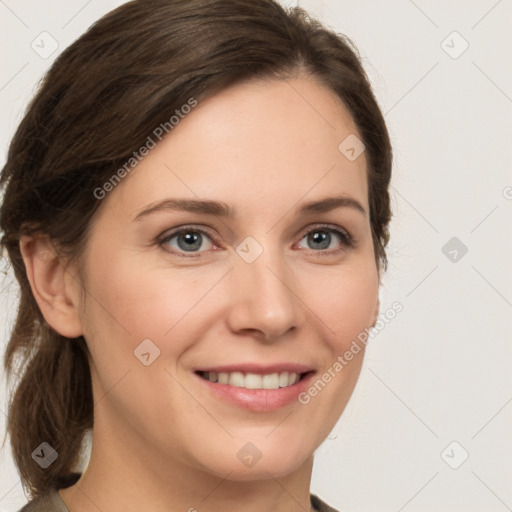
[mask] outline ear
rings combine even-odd
[[[372,319],[372,323],[371,326],[373,327],[375,326],[378,319],[379,314],[380,310],[380,294],[381,290],[379,286],[379,294],[378,294],[375,308]]]
[[[62,261],[50,239],[45,236],[35,235],[33,236],[22,236],[20,240],[20,248],[32,292],[46,322],[56,331],[63,336],[73,338],[81,336],[83,332],[79,314],[80,285],[77,279],[66,269],[64,260]]]
[[[381,296],[383,292],[382,273],[382,268],[380,260],[377,265],[377,270],[378,292],[376,304],[372,319],[371,327],[375,327],[379,316],[380,310]]]

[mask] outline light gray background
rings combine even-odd
[[[512,511],[512,334],[512,198],[511,147],[512,135],[511,0],[448,0],[304,0],[299,3],[338,31],[347,34],[358,46],[386,117],[394,145],[395,160],[392,190],[394,215],[389,253],[390,264],[382,290],[382,312],[397,300],[405,307],[371,342],[358,386],[342,419],[317,454],[312,489],[333,506],[348,511]],[[43,4],[35,0],[0,0],[2,64],[0,71],[0,159],[3,164],[8,143],[41,76],[58,53],[80,35],[95,19],[124,2],[111,0],[53,0]],[[0,452],[0,511],[15,511],[26,501],[7,445]],[[16,288],[8,275],[2,283],[0,347],[2,351],[16,306]],[[30,47],[44,30],[58,42],[59,49],[45,60]],[[1,382],[0,435],[4,435],[5,385]],[[456,236],[460,247],[442,248]],[[458,469],[450,468],[460,463],[465,452],[470,455]],[[463,256],[460,242],[468,248]]]

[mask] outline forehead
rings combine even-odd
[[[354,197],[367,207],[366,161],[364,153],[354,160],[348,159],[338,146],[348,137],[359,137],[355,123],[346,108],[333,92],[309,79],[298,78],[291,80],[276,80],[237,84],[200,103],[173,128],[170,134],[144,157],[131,174],[120,183],[108,199],[114,208],[134,212],[151,202],[169,197],[216,198],[233,205],[241,212],[264,214],[263,208],[284,209],[288,203],[295,204],[302,198],[309,200],[320,196],[346,194]]]

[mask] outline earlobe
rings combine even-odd
[[[34,296],[43,316],[49,325],[60,334],[66,337],[73,338],[83,335],[83,331],[79,314],[79,296],[77,292],[79,285],[66,269],[54,246],[48,237],[35,235],[33,236],[22,236],[20,240],[20,249],[24,262],[29,282]]]

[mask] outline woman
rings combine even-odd
[[[385,123],[355,50],[347,39],[326,29],[299,9],[286,10],[272,0],[195,0],[189,1],[135,0],[107,14],[61,54],[51,68],[12,141],[1,179],[5,195],[0,218],[3,241],[21,288],[20,306],[5,357],[6,369],[23,374],[9,407],[8,432],[20,475],[33,500],[22,510],[103,511],[334,510],[310,493],[313,453],[331,431],[350,398],[362,366],[364,345],[349,351],[379,316],[378,287],[385,267],[390,213],[388,189],[391,171],[391,149]],[[92,451],[85,471],[77,466],[81,442],[92,428]]]

